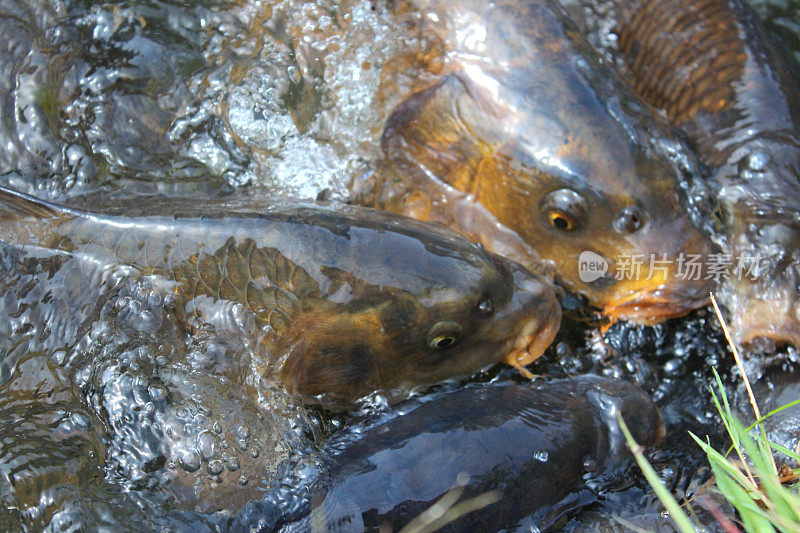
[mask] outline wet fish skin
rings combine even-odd
[[[608,51],[619,58],[624,73],[648,103],[663,110],[675,125],[687,133],[702,161],[713,170],[708,185],[719,204],[713,216],[716,225],[715,238],[735,266],[739,259],[760,258],[753,275],[732,276],[720,286],[720,298],[727,308],[737,342],[758,345],[764,340],[800,345],[800,217],[800,66],[777,35],[771,35],[751,8],[742,0],[644,0],[632,2],[599,2],[604,14],[599,17],[588,9],[574,9],[583,2],[571,2],[570,10],[585,27],[597,27],[593,16],[619,34],[618,47]]]
[[[446,229],[363,208],[307,206],[243,205],[209,205],[204,201],[134,200],[132,204],[87,212],[44,203],[7,189],[0,192],[0,240],[12,245],[57,250],[135,275],[149,278],[171,302],[177,319],[190,331],[211,332],[249,338],[255,350],[268,355],[264,374],[280,381],[289,391],[333,405],[346,404],[374,390],[405,389],[471,373],[520,352],[537,358],[552,340],[560,322],[560,311],[551,286],[518,265],[490,254]]]
[[[402,414],[374,423],[356,425],[335,436],[324,446],[319,477],[311,483],[304,519],[293,516],[281,532],[315,531],[320,528],[341,531],[375,530],[387,526],[399,531],[451,490],[461,487],[459,502],[490,494],[485,506],[443,526],[445,531],[494,531],[511,528],[525,517],[528,524],[544,529],[565,512],[590,503],[595,497],[579,490],[588,477],[606,483],[631,460],[615,418],[618,409],[642,445],[653,446],[665,435],[659,411],[645,393],[632,384],[587,375],[574,379],[528,384],[498,383],[480,385],[436,395],[396,406]],[[249,505],[238,517],[245,526],[269,515],[269,498],[264,502]]]
[[[386,67],[381,105],[390,109],[383,134],[384,163],[376,174],[353,184],[354,193],[362,202],[425,219],[438,220],[483,243],[488,248],[533,267],[541,258],[553,264],[557,280],[612,315],[649,324],[705,304],[709,282],[677,279],[675,260],[680,253],[704,255],[711,251],[708,242],[686,216],[679,184],[698,171],[687,150],[596,55],[554,3],[544,1],[462,2],[401,2],[396,11],[427,47]],[[584,251],[595,252],[610,265],[605,275],[584,283],[578,272],[579,256]],[[643,255],[646,259],[637,280],[615,279],[615,270],[625,256]],[[648,268],[650,255],[668,254],[673,260],[665,272]],[[565,202],[564,193],[575,201]]]

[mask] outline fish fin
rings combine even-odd
[[[404,166],[423,166],[440,180],[463,190],[469,190],[475,174],[474,170],[492,149],[506,142],[507,136],[502,125],[508,122],[508,117],[503,115],[504,111],[487,91],[475,86],[459,74],[449,74],[437,83],[410,96],[398,106],[387,120],[381,142],[382,149],[387,158]]]
[[[2,187],[0,187],[0,220],[7,220],[23,218],[29,218],[42,219],[58,217],[66,212],[67,210],[58,205],[49,203],[26,194]]]

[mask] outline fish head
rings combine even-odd
[[[611,319],[623,319],[642,324],[650,324],[681,315],[706,304],[711,284],[708,274],[708,258],[712,251],[709,241],[692,222],[681,200],[673,165],[658,154],[647,154],[635,149],[630,165],[586,166],[582,176],[596,176],[597,171],[603,172],[604,178],[599,180],[553,179],[529,208],[536,213],[538,229],[546,240],[559,241],[560,249],[551,256],[566,287],[585,296]]]
[[[560,324],[561,310],[549,281],[512,262],[493,254],[444,228],[404,219],[403,232],[380,232],[353,239],[351,244],[358,259],[358,269],[328,271],[332,286],[338,288],[303,314],[296,325],[298,336],[289,349],[282,371],[282,381],[291,392],[298,393],[307,401],[316,399],[326,404],[347,404],[374,391],[406,390],[447,379],[468,376],[483,368],[504,360],[528,362],[541,355],[554,338]]]
[[[789,178],[790,172],[771,162],[764,169],[772,175],[750,176],[745,185],[722,188],[719,195],[721,219],[717,230],[723,249],[730,253],[732,265],[729,274],[718,289],[717,298],[727,313],[728,326],[733,340],[748,353],[771,353],[783,346],[800,346],[800,234],[800,222],[797,217],[800,188],[795,177]]]
[[[544,259],[554,263],[556,280],[568,289],[586,296],[590,304],[603,309],[608,316],[650,323],[683,314],[706,303],[709,284],[704,272],[686,277],[678,267],[690,259],[702,266],[710,250],[707,240],[693,224],[681,199],[682,170],[678,161],[662,144],[626,130],[590,92],[568,102],[554,101],[528,87],[489,91],[459,76],[451,76],[409,98],[388,121],[383,140],[384,153],[402,173],[416,173],[416,180],[439,180],[444,186],[463,191],[493,214],[499,224],[514,231]],[[473,234],[494,234],[477,228],[468,228]],[[501,248],[490,240],[483,244],[490,249]]]
[[[620,426],[618,418],[623,420],[637,444],[648,448],[660,445],[666,436],[666,428],[659,409],[647,393],[633,383],[590,375],[583,375],[570,380],[564,385],[572,388],[576,395],[589,401],[596,409],[603,426],[608,428],[607,450],[603,458],[603,468],[608,469],[627,463],[631,459],[625,436]]]

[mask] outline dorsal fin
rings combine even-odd
[[[0,220],[9,220],[23,218],[34,218],[41,219],[57,217],[70,211],[61,206],[41,200],[29,195],[6,188],[0,186]]]

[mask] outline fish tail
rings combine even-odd
[[[0,186],[0,221],[5,220],[11,220],[23,218],[32,218],[43,219],[56,217],[63,213],[64,209],[59,206],[38,199],[32,196],[6,188]]]

